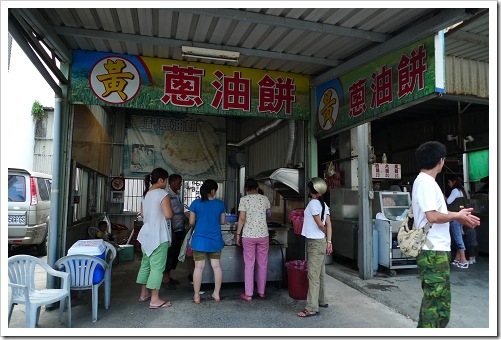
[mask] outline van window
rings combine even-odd
[[[38,186],[39,194],[42,201],[49,201],[50,199],[50,191],[48,190],[46,182],[47,182],[46,179],[42,178],[36,178]]]
[[[50,199],[51,191],[51,186],[52,180],[50,179],[46,179],[45,182],[46,182],[49,195],[49,199]]]
[[[24,202],[26,199],[26,184],[25,177],[21,175],[8,175],[8,202]]]

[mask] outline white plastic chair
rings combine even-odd
[[[108,267],[106,271],[105,272],[105,309],[108,309],[110,305],[111,297],[111,277],[112,265],[114,261],[117,256],[117,251],[115,247],[110,243],[108,242],[104,242],[106,246],[105,257]]]
[[[38,324],[41,306],[51,304],[60,301],[59,314],[59,322],[62,323],[62,317],[65,307],[66,299],[68,302],[68,327],[71,327],[70,274],[57,271],[52,268],[46,263],[38,258],[28,255],[16,255],[8,258],[8,268],[9,286],[12,290],[8,314],[8,322],[10,323],[14,305],[21,304],[25,304],[25,327],[29,328],[33,328]],[[35,272],[36,266],[40,266],[49,275],[61,278],[61,289],[45,289],[37,290],[35,284]]]
[[[86,290],[92,290],[92,312],[93,322],[97,321],[98,309],[98,290],[100,285],[105,282],[106,272],[109,266],[106,261],[97,257],[89,255],[75,255],[66,256],[57,260],[54,266],[58,270],[70,273],[71,284],[70,285],[70,289],[79,291]],[[94,283],[95,272],[99,265],[104,269],[103,277],[98,282]],[[105,302],[105,309],[109,308],[105,300]]]
[[[88,228],[88,232],[89,236],[93,239],[97,238],[97,234],[100,230],[97,228],[93,226],[92,226]]]

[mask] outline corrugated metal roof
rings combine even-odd
[[[489,12],[484,12],[484,13],[460,24],[446,33],[446,42],[445,46],[446,50],[446,55],[467,59],[486,62],[489,62]]]
[[[480,98],[489,98],[489,63],[470,59],[448,56],[446,59],[446,90],[448,95],[465,95],[474,96]]]
[[[245,9],[197,8],[173,9],[151,8],[10,8],[9,13],[9,31],[15,27],[23,31],[32,33],[47,45],[57,58],[65,62],[71,61],[71,50],[76,49],[182,60],[181,49],[183,45],[240,52],[241,56],[237,66],[305,74],[313,77],[312,85],[342,74],[382,55],[452,25],[480,14],[483,10],[463,9],[416,8],[252,8]],[[483,19],[447,39],[447,54],[467,58],[488,58],[488,46],[483,39],[488,36],[488,14]],[[210,63],[225,64],[221,62],[202,60]]]

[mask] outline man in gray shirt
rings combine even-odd
[[[186,218],[184,212],[184,205],[182,201],[181,194],[179,193],[182,183],[182,177],[178,174],[171,174],[168,179],[169,183],[168,191],[171,198],[171,205],[174,215],[171,221],[172,231],[172,243],[168,250],[168,254],[163,279],[163,286],[166,288],[171,290],[176,289],[176,285],[178,285],[179,281],[172,278],[170,275],[171,270],[175,270],[177,266],[179,253],[185,236],[185,222]]]

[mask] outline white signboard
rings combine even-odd
[[[375,179],[401,179],[401,165],[399,164],[379,163],[376,163],[372,164],[372,178]]]

